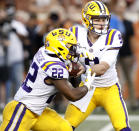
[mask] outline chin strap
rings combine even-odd
[[[59,58],[62,62],[66,62],[61,58],[59,57],[55,54],[47,54],[52,57]]]

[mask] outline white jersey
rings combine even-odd
[[[58,92],[56,88],[52,85],[46,83],[45,80],[49,78],[56,79],[64,79],[62,78],[68,79],[69,75],[68,71],[65,64],[58,58],[53,56],[48,55],[48,51],[44,48],[46,47],[41,47],[34,57],[28,73],[22,85],[17,92],[14,98],[17,101],[21,102],[26,105],[26,107],[36,114],[40,115],[43,111],[49,104],[57,92]]]
[[[118,30],[112,29],[107,32],[109,33],[105,35],[101,35],[95,43],[91,43],[88,38],[87,35],[88,32],[87,29],[81,26],[74,26],[70,28],[70,32],[71,30],[75,35],[81,47],[83,47],[91,53],[93,53],[95,57],[98,57],[99,61],[99,62],[104,61],[108,63],[110,67],[104,74],[104,75],[99,76],[95,77],[94,81],[92,82],[92,86],[95,87],[108,87],[113,85],[118,82],[118,79],[116,69],[116,63],[117,57],[119,50],[123,44],[121,34]],[[84,50],[82,49],[81,49],[80,53]]]

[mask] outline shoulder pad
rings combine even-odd
[[[69,30],[72,32],[73,32],[73,33],[76,37],[77,41],[78,39],[78,26],[72,26],[72,28],[71,26]]]
[[[123,43],[122,36],[120,32],[121,31],[119,31],[115,29],[111,29],[111,31],[110,29],[106,37],[105,45],[109,47],[119,47],[120,48],[121,47]]]

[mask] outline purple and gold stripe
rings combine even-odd
[[[25,106],[21,114],[15,127],[13,131],[17,131],[22,120],[24,115],[25,115],[26,109],[26,108]]]
[[[48,70],[50,66],[57,65],[59,65],[66,69],[67,69],[65,65],[64,64],[59,62],[60,63],[56,62],[58,63],[53,63],[48,65],[45,70],[46,72]]]
[[[44,62],[42,66],[41,64],[41,68],[44,68],[46,64],[50,62],[51,61],[46,61],[48,62]]]
[[[102,9],[100,4],[98,4],[100,3],[96,1],[97,4],[100,9],[101,13],[102,11]]]
[[[107,35],[105,45],[112,45],[113,40],[115,35],[117,31],[114,29],[113,29],[109,31]]]
[[[74,26],[70,28],[70,31],[73,32],[73,33],[78,41],[78,27]]]
[[[13,131],[17,131],[22,120],[27,108],[21,103],[19,102],[16,106],[11,118],[5,130],[6,131],[7,131],[11,128],[15,118],[16,118],[16,115],[18,114],[19,108],[22,106],[20,105],[24,106],[24,108],[21,113],[21,114],[17,120],[16,119],[17,122],[15,126]]]
[[[59,65],[66,69],[67,69],[64,63],[57,61],[55,61],[51,62],[53,61],[48,61],[44,63],[41,67],[44,71],[47,71],[49,67],[55,65]]]
[[[46,63],[45,61],[41,67],[44,71],[45,70],[49,64],[56,63],[58,61],[47,61]]]
[[[113,41],[113,40],[116,33],[116,29],[115,31],[113,31],[110,43],[111,46]]]
[[[12,116],[5,130],[6,131],[8,131],[11,126],[14,119],[18,110],[21,105],[21,103],[18,103],[17,106],[16,106]]]
[[[126,119],[126,124],[128,128],[129,126],[128,121],[128,117],[126,107],[125,108],[124,102],[122,96],[120,87],[118,83],[116,83],[117,87],[118,87],[120,99],[124,110]]]
[[[100,2],[102,6],[105,13],[106,13],[106,10],[104,4],[101,2]]]
[[[109,30],[107,35],[105,45],[107,45],[109,36],[111,30]]]

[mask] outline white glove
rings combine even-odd
[[[85,86],[87,86],[88,90],[90,89],[92,80],[91,72],[91,68],[87,68],[86,73],[81,75],[81,79]]]
[[[79,60],[81,64],[82,63],[85,67],[85,65],[90,65],[91,66],[95,64],[95,60],[96,58],[93,53],[91,53],[88,51],[84,49],[83,49],[81,53],[80,54]]]
[[[83,49],[81,53],[82,57],[88,58],[90,60],[94,60],[95,57],[94,56],[92,52],[91,54],[88,50],[84,49]]]

